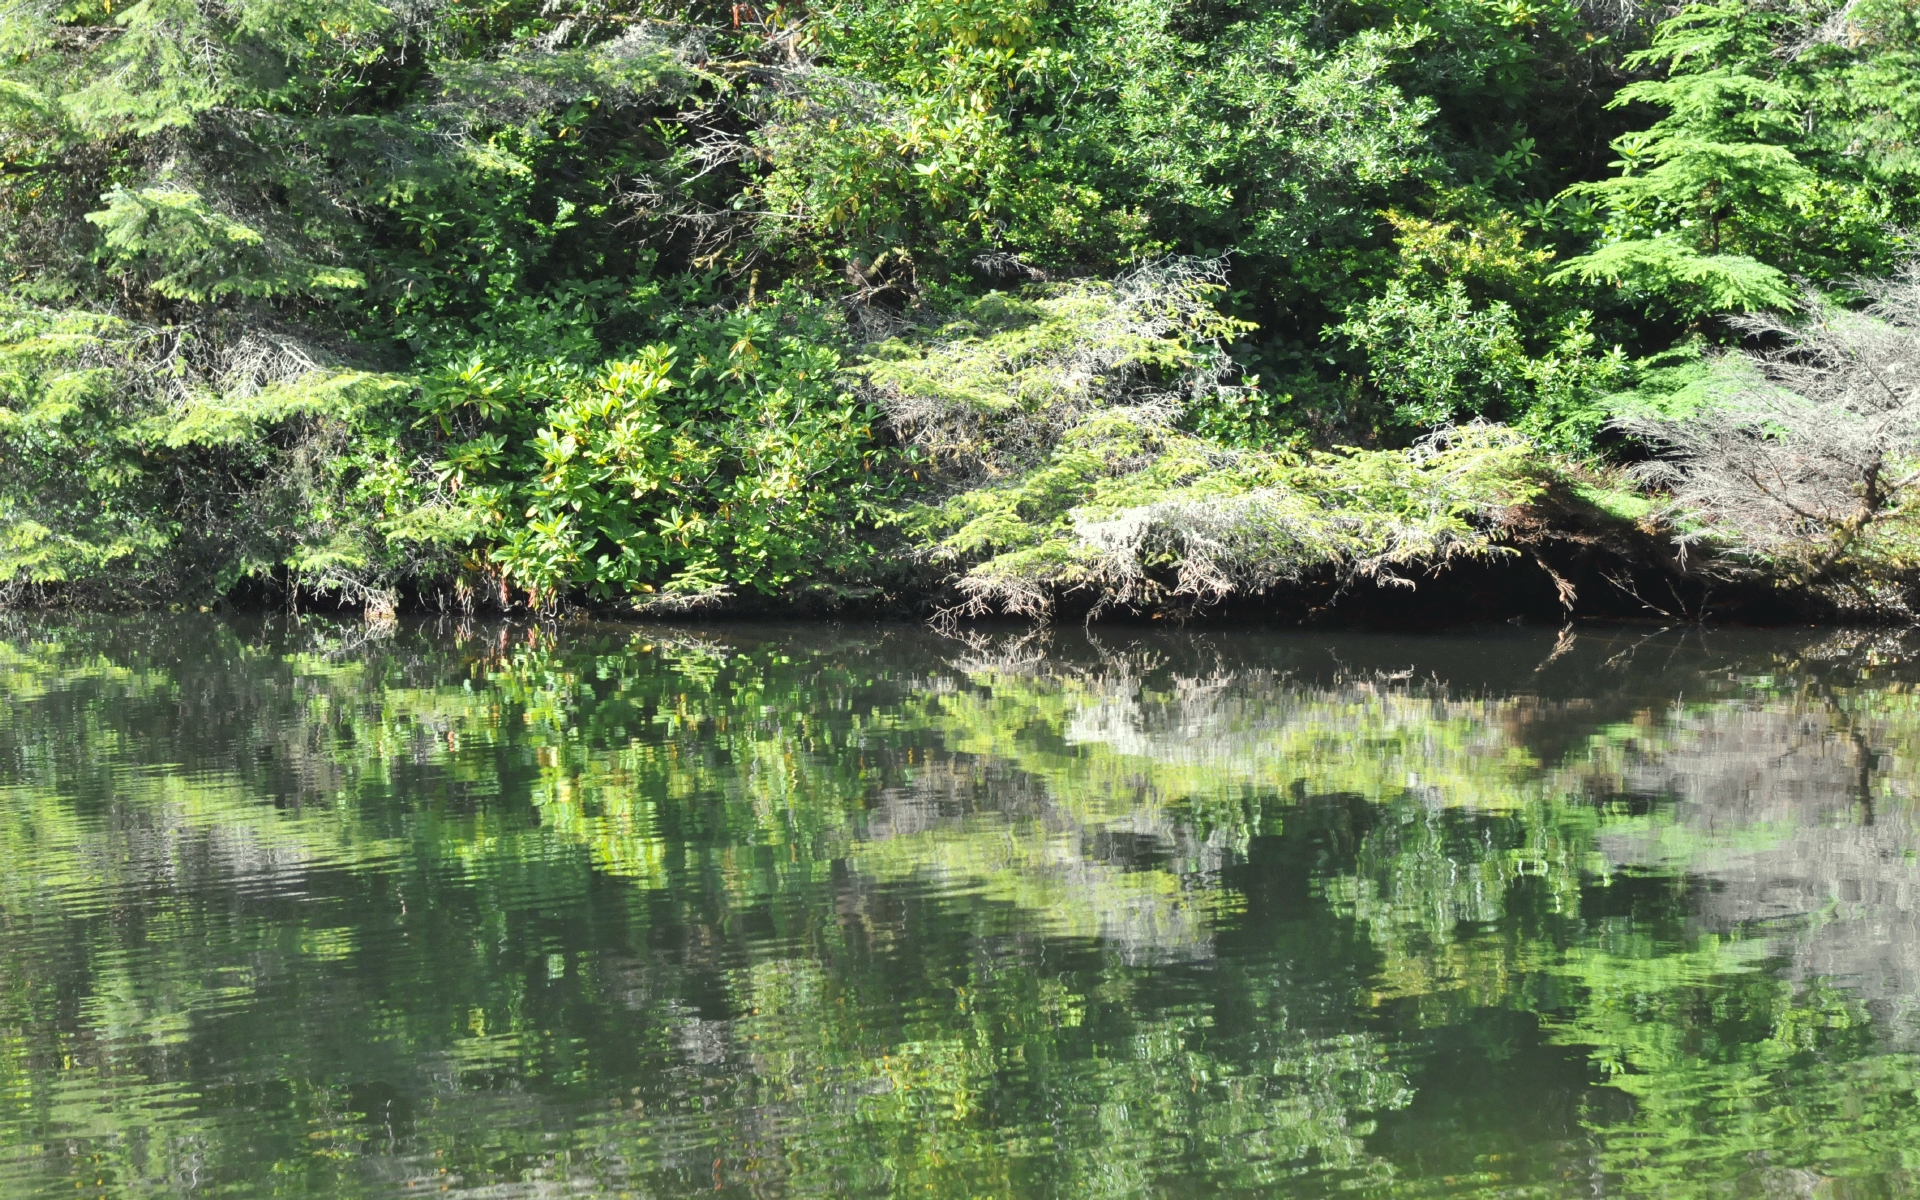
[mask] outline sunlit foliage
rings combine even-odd
[[[1271,0],[1230,8],[1181,0],[915,0],[899,5],[679,5],[637,0],[434,0],[385,7],[353,0],[3,0],[0,30],[0,586],[6,599],[212,603],[219,598],[426,607],[928,606],[976,601],[1033,612],[1081,588],[1084,565],[1002,595],[958,590],[972,567],[921,514],[952,499],[961,457],[995,489],[1050,488],[1048,456],[1112,431],[1109,409],[1154,403],[1147,437],[1214,459],[1398,453],[1410,479],[1434,429],[1494,421],[1525,435],[1532,474],[1602,476],[1648,450],[1611,423],[1675,395],[1674,355],[1700,363],[1752,333],[1723,314],[1791,311],[1799,278],[1851,304],[1856,274],[1886,277],[1912,249],[1918,28],[1903,3],[1776,5],[1724,0],[1656,11],[1627,4]],[[1144,552],[1146,583],[1107,578],[1094,593],[1138,608],[1261,592],[1274,571],[1217,571],[1188,530]],[[1512,545],[1566,515],[1517,505],[1496,487],[1461,504],[1513,518],[1474,536]],[[1376,551],[1337,546],[1296,557],[1329,580]],[[1190,500],[1191,471],[1153,483],[1163,508]],[[1657,521],[1644,528],[1639,565],[1663,561]]]

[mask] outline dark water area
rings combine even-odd
[[[146,616],[0,622],[0,1197],[800,1197],[1897,1196],[1920,1192],[1920,641],[1888,633],[1590,630],[1411,637],[1080,630],[945,637],[919,627],[394,625]]]

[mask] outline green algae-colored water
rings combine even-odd
[[[944,637],[915,627],[364,624],[137,616],[0,623],[0,1197],[720,1197],[1891,1196],[1920,1191],[1920,642],[1883,634],[1513,630],[1432,638],[1113,631]]]

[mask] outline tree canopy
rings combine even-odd
[[[1919,207],[1920,15],[1900,0],[1721,0],[1663,8],[1585,0],[972,0],[714,5],[643,0],[0,0],[0,584],[10,595],[205,603],[246,592],[388,607],[401,600],[674,607],[748,601],[823,606],[939,595],[1038,612],[1070,592],[1107,604],[1201,603],[1307,574],[1399,580],[1390,564],[1509,552],[1534,496],[1633,492],[1616,468],[1659,451],[1632,422],[1679,419],[1737,388],[1739,351],[1771,352],[1766,322],[1853,304],[1904,264]],[[1614,509],[1764,574],[1771,560],[1664,491]],[[1461,470],[1433,481],[1434,429]]]

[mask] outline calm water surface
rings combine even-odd
[[[1594,631],[1415,638],[1107,632],[947,639],[917,628],[419,625],[134,617],[0,623],[0,1197],[1143,1197],[1148,1196],[1894,1196],[1920,1192],[1920,641],[1879,634]]]

